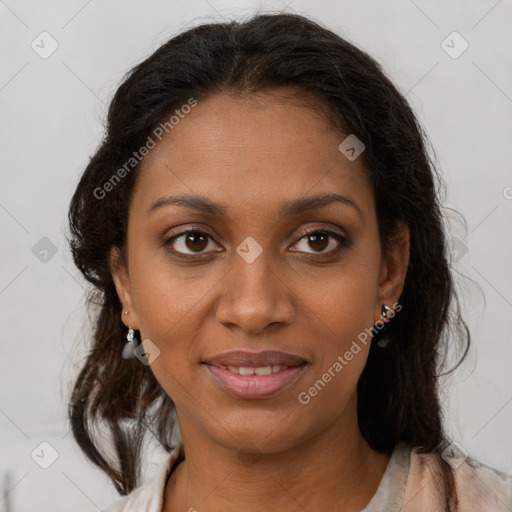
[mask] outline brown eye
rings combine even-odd
[[[171,245],[173,251],[182,254],[202,254],[203,252],[208,246],[209,241],[213,241],[207,233],[195,230],[196,231],[187,231],[173,236],[166,240],[165,245]]]
[[[324,233],[319,232],[311,235],[307,235],[308,241],[311,247],[312,247],[316,250],[323,251],[328,245],[330,236]]]
[[[305,234],[295,245],[300,247],[301,242],[302,244],[302,248],[293,251],[296,252],[305,252],[311,254],[317,253],[321,254],[334,252],[343,247],[348,247],[350,244],[349,240],[337,233],[330,231],[315,230]],[[313,249],[313,251],[307,251],[308,248]],[[330,245],[331,249],[326,251],[326,250]],[[334,241],[331,245],[332,239]]]

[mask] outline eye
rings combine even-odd
[[[300,246],[299,249],[292,249],[292,252],[305,252],[311,254],[319,254],[334,253],[343,248],[349,247],[351,243],[347,238],[340,234],[329,230],[319,230],[318,229],[304,233],[300,239],[292,247]],[[171,251],[179,255],[196,255],[206,254],[210,252],[216,252],[222,249],[205,250],[211,242],[215,248],[215,242],[209,234],[203,231],[195,229],[182,232],[174,235],[166,239],[163,244],[165,246],[171,246]],[[307,247],[315,249],[311,252],[307,251]],[[301,242],[303,247],[300,248]]]
[[[300,240],[294,245],[294,247],[302,243],[302,247],[306,248],[309,247],[315,249],[308,254],[313,254],[317,253],[320,254],[336,252],[343,247],[347,247],[350,245],[350,241],[345,237],[336,232],[325,230],[313,230],[315,231],[310,231],[304,234]],[[298,251],[294,250],[293,252],[309,252],[306,250],[299,249]],[[331,246],[331,250],[324,250],[330,246]],[[335,242],[331,243],[333,239]]]
[[[209,241],[213,242],[213,239],[205,232],[198,230],[189,230],[172,236],[164,241],[164,245],[172,245],[172,251],[181,254],[203,254],[206,247],[208,247]],[[210,253],[215,251],[206,251]]]

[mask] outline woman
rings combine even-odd
[[[242,510],[445,511],[503,511],[512,506],[512,478],[467,457],[464,448],[445,438],[437,386],[450,331],[467,355],[469,336],[454,293],[437,187],[440,180],[426,150],[426,140],[409,106],[372,58],[329,30],[297,14],[258,15],[247,21],[202,25],[174,37],[131,71],[116,93],[109,110],[106,137],[85,170],[70,205],[71,248],[76,265],[97,290],[89,301],[100,306],[90,353],[75,384],[69,410],[74,437],[88,457],[108,475],[123,498],[110,511],[219,511]],[[141,447],[149,428],[168,455],[152,479],[140,485]],[[115,450],[110,452],[94,430],[104,428]],[[182,441],[172,443],[176,416]]]

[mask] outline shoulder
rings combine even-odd
[[[158,505],[154,503],[158,498],[158,494],[155,498],[151,482],[146,482],[135,489],[128,495],[120,499],[103,510],[106,512],[159,512]]]
[[[509,512],[512,508],[512,476],[491,467],[469,456],[464,460],[456,460],[451,464],[458,496],[460,512]],[[410,512],[417,510],[422,510],[435,512],[444,510],[439,497],[439,473],[434,454],[419,454],[415,448],[411,449],[410,468],[405,491],[403,512]]]
[[[152,477],[137,487],[128,495],[123,497],[103,510],[105,512],[162,512],[163,501],[166,483],[169,476],[177,465],[183,458],[183,447],[181,443],[166,455],[164,459],[156,469]]]
[[[510,511],[512,508],[512,475],[503,472],[493,468],[473,458],[468,458],[461,466],[454,471],[457,487],[460,492],[460,499],[469,510],[474,510],[468,507],[482,503],[480,510],[497,511]]]

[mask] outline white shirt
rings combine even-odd
[[[438,495],[440,487],[434,479],[435,466],[432,454],[419,454],[404,443],[399,443],[395,447],[376,492],[370,501],[361,512],[445,512],[445,508]],[[469,457],[454,472],[458,494],[460,512],[512,512],[512,476],[492,468]],[[184,457],[183,446],[180,442],[169,454],[157,469],[151,478],[103,511],[105,512],[162,512],[165,488],[169,475]]]

